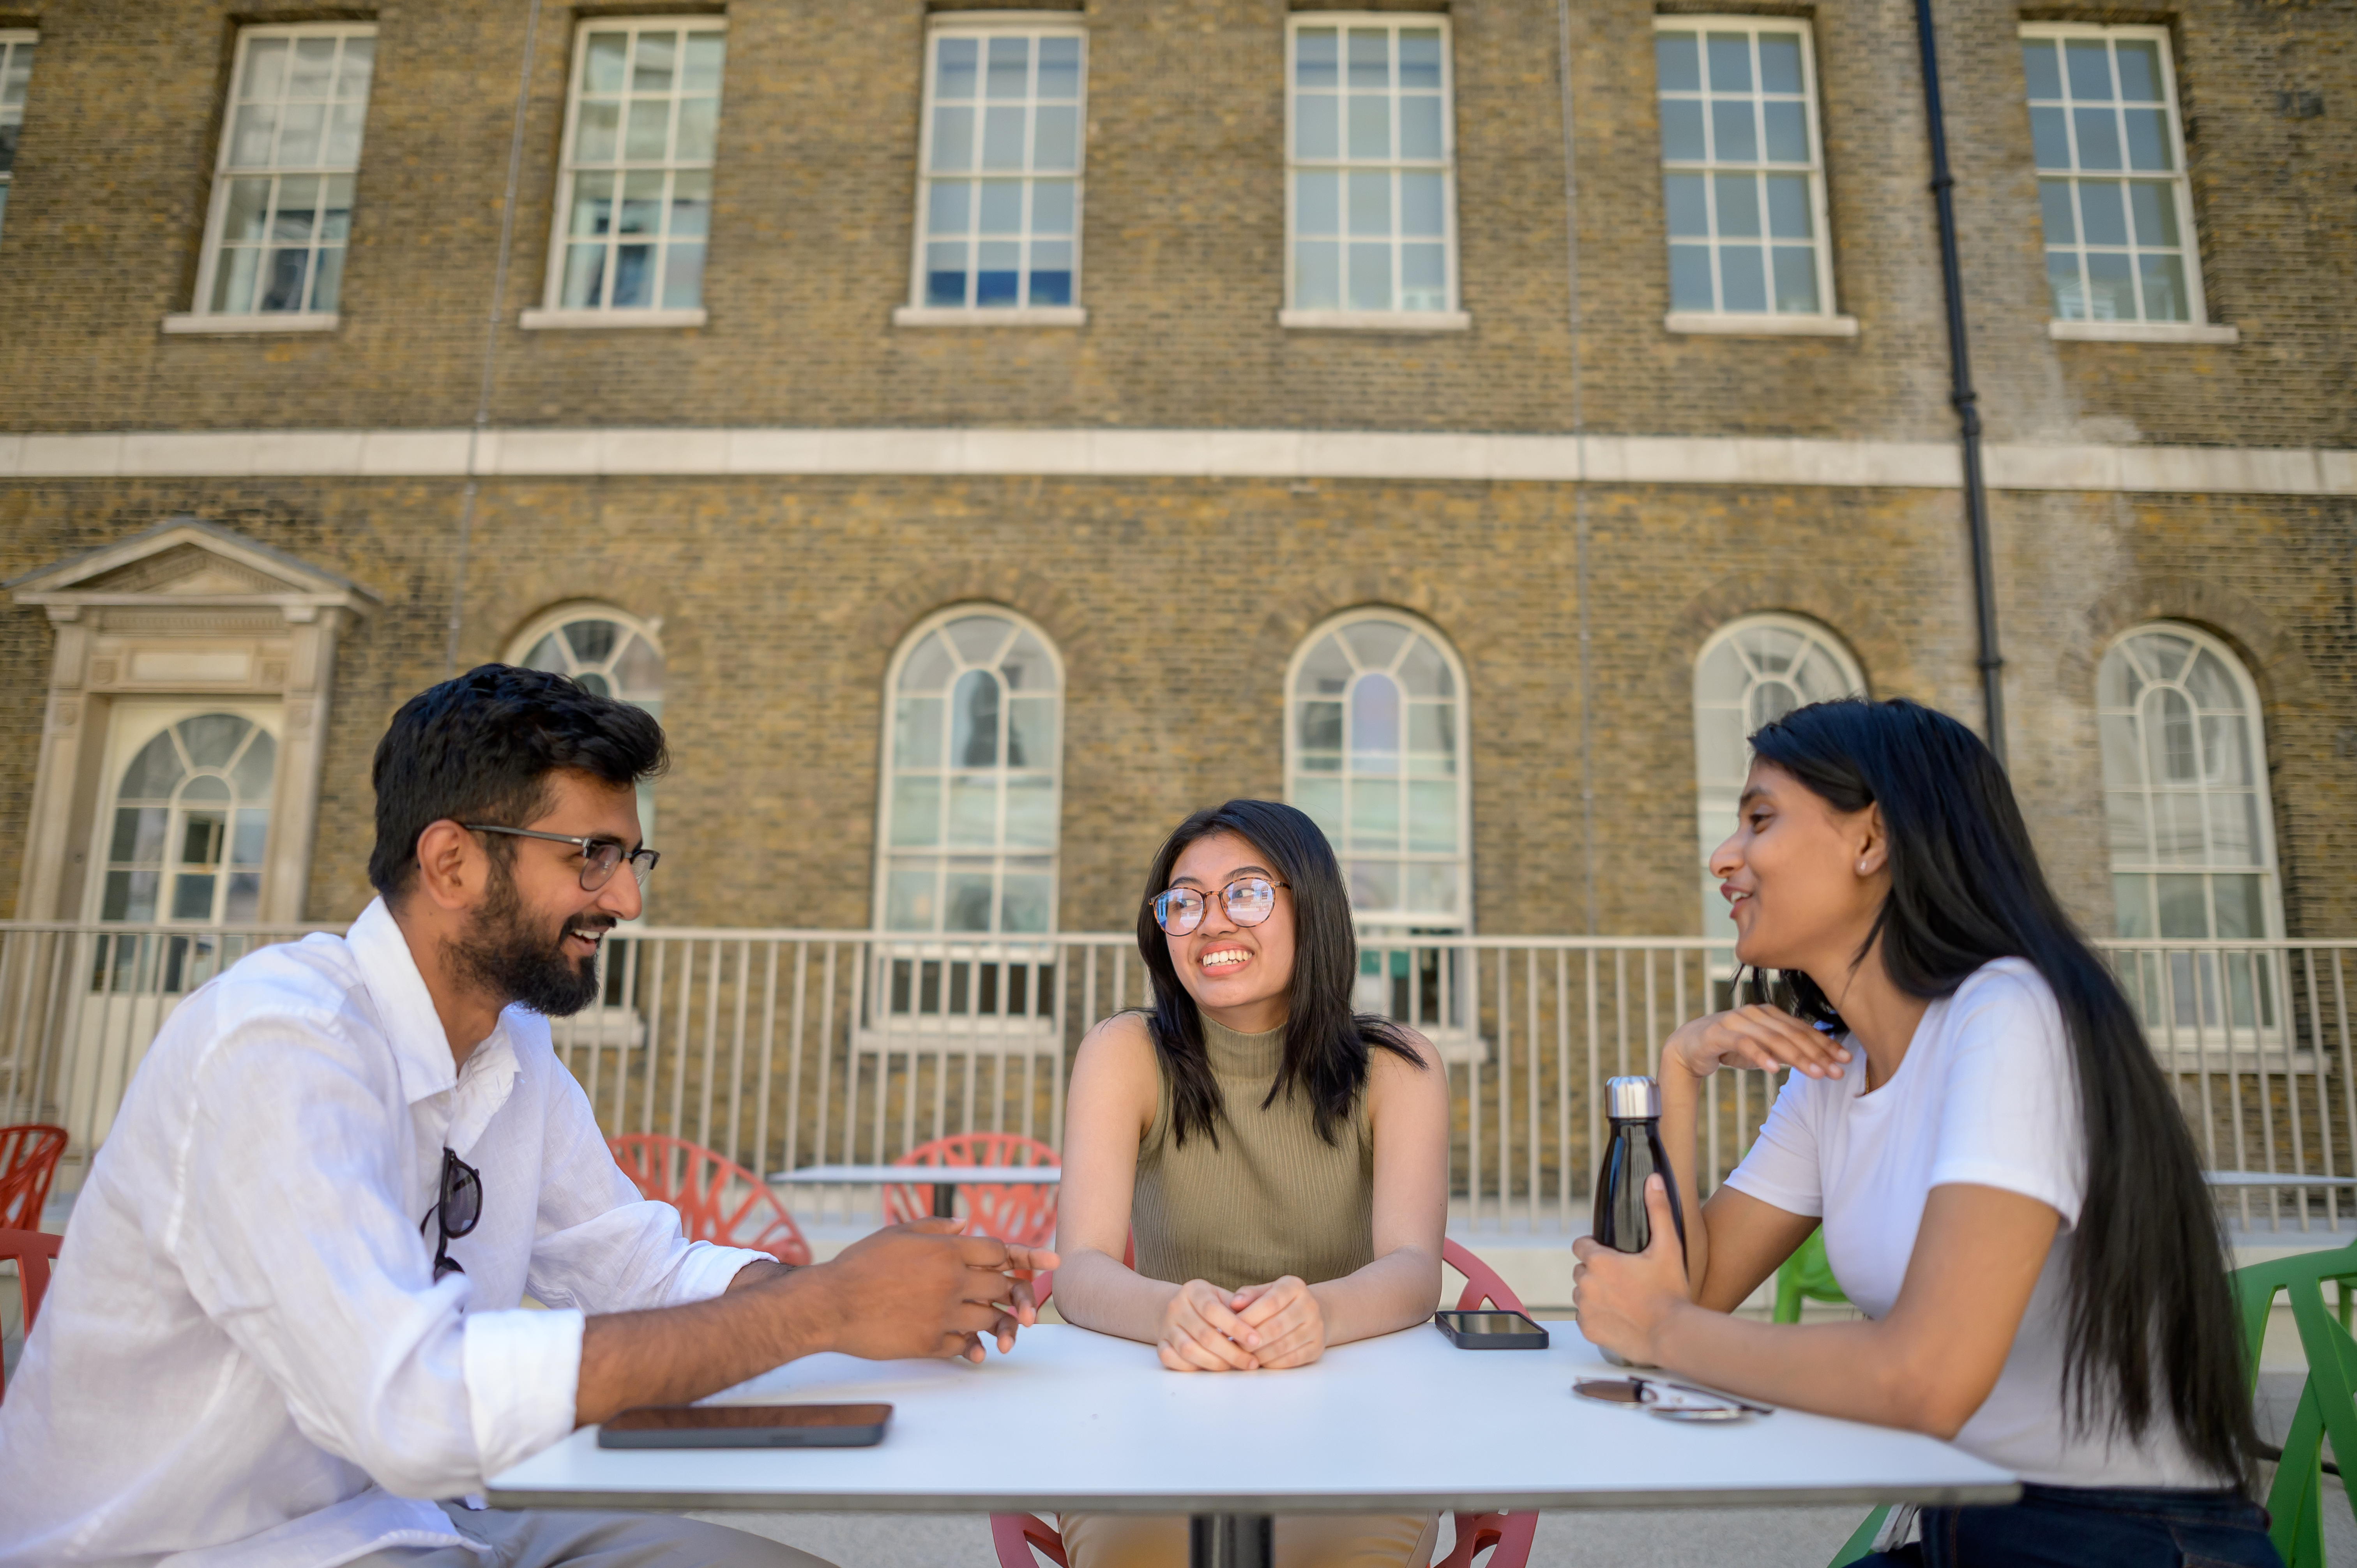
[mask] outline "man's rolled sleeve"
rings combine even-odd
[[[578,1311],[521,1309],[468,1314],[464,1320],[463,1365],[470,1420],[483,1476],[486,1479],[553,1444],[574,1430],[585,1318]]]
[[[750,1263],[777,1262],[770,1253],[705,1242],[694,1242],[679,1262],[670,1288],[670,1305],[680,1305],[713,1298],[726,1291],[737,1273]]]

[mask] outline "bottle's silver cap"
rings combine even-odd
[[[1609,1079],[1606,1083],[1607,1114],[1611,1119],[1656,1119],[1662,1114],[1659,1084],[1650,1077],[1619,1076]]]

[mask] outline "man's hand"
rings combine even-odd
[[[1674,1314],[1691,1305],[1684,1267],[1665,1186],[1660,1175],[1647,1176],[1644,1197],[1651,1224],[1651,1240],[1644,1252],[1627,1255],[1585,1236],[1573,1242],[1576,1258],[1574,1302],[1581,1332],[1592,1343],[1638,1363],[1657,1364],[1654,1337]]]
[[[833,1324],[830,1348],[870,1359],[963,1356],[978,1362],[984,1358],[980,1335],[992,1333],[1002,1353],[1011,1350],[1018,1326],[1037,1323],[1029,1274],[1056,1267],[1057,1256],[1043,1249],[1015,1247],[986,1237],[963,1235],[963,1221],[930,1218],[877,1231],[817,1269],[827,1276],[824,1287]]]
[[[791,1270],[758,1262],[746,1265],[719,1297],[683,1306],[593,1316],[585,1325],[576,1399],[576,1421],[590,1424],[630,1406],[690,1402],[814,1351],[833,1349],[869,1359],[983,1356],[981,1334],[994,1334],[1003,1353],[1012,1348],[1017,1327],[1038,1321],[1028,1273],[1055,1268],[1055,1253],[963,1235],[960,1221],[930,1219],[871,1234],[827,1263]]]

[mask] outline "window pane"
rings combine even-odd
[[[2116,41],[2115,53],[2121,97],[2130,102],[2160,102],[2163,96],[2158,45],[2148,39],[2122,38]]]
[[[1401,102],[1400,156],[1405,159],[1438,159],[1443,156],[1441,100],[1437,96],[1405,97]]]
[[[2175,166],[2168,134],[2166,112],[2158,109],[2132,109],[2124,112],[2128,167],[2142,171],[2169,171]]]
[[[701,305],[701,289],[705,247],[702,242],[674,242],[665,248],[661,301],[662,308],[694,309]]]
[[[1025,166],[1025,133],[1026,111],[1018,106],[995,106],[984,111],[983,167],[991,170],[1021,170]]]
[[[683,99],[680,103],[677,142],[673,156],[679,162],[707,162],[713,159],[716,131],[717,99],[707,95]]]
[[[2175,248],[2179,242],[2174,186],[2140,181],[2128,187],[2137,243],[2141,245]]]
[[[1441,50],[1438,30],[1425,28],[1405,28],[1399,35],[1399,86],[1404,90],[1422,89],[1437,90],[1441,85]]]
[[[948,244],[935,243],[928,245],[925,276],[927,305],[954,306],[965,304],[965,272],[966,246],[962,242]]]
[[[1352,173],[1349,177],[1350,233],[1356,236],[1388,236],[1392,231],[1391,209],[1392,177],[1387,173]]]
[[[1677,310],[1708,311],[1715,307],[1709,248],[1706,245],[1674,245],[1670,246],[1671,255],[1670,274],[1672,308]]]
[[[2123,200],[2123,187],[2117,181],[2080,181],[2078,185],[2085,240],[2088,243],[2108,246],[2126,246],[2128,232]]]
[[[1339,85],[1338,64],[1338,35],[1332,28],[1303,28],[1296,34],[1296,85],[1304,88],[1331,88]]]
[[[1803,240],[1813,238],[1813,217],[1810,208],[1810,182],[1806,177],[1779,175],[1767,177],[1769,233],[1777,239]]]
[[[1714,93],[1749,92],[1752,87],[1750,39],[1749,34],[1715,32],[1708,35],[1707,48],[1711,90]]]
[[[1349,785],[1350,813],[1349,836],[1352,850],[1397,850],[1400,835],[1400,786],[1395,780],[1381,778],[1363,780],[1353,779]]]
[[[2059,180],[2040,180],[2040,187],[2042,228],[2045,240],[2050,244],[2070,244],[2076,239],[2076,227],[2072,200],[2070,182]]]
[[[987,97],[996,100],[1022,99],[1028,94],[1030,38],[1018,37],[998,37],[989,40],[985,92]]]
[[[1350,303],[1352,309],[1380,311],[1391,308],[1390,270],[1391,250],[1387,244],[1353,243],[1350,247]]]
[[[976,95],[980,40],[970,38],[943,38],[937,43],[936,94],[942,99],[971,99]]]
[[[1411,311],[1437,311],[1448,308],[1445,248],[1438,244],[1405,244],[1401,249],[1401,307]]]
[[[1077,99],[1080,91],[1081,39],[1071,37],[1051,37],[1039,39],[1037,92],[1042,100]]]
[[[681,75],[681,88],[687,92],[717,94],[721,85],[725,42],[724,35],[712,31],[690,32],[686,37]]]
[[[1353,89],[1381,89],[1390,86],[1390,36],[1385,30],[1354,28],[1350,31],[1348,44],[1349,84]]]
[[[1664,176],[1664,204],[1668,232],[1674,237],[1708,238],[1707,189],[1705,177],[1698,174],[1670,173]]]
[[[1757,238],[1761,234],[1759,190],[1756,177],[1748,174],[1717,176],[1715,181],[1717,204],[1717,231],[1720,238]]]
[[[1339,309],[1341,303],[1340,265],[1340,246],[1335,242],[1304,242],[1296,244],[1294,305],[1300,309]]]
[[[2041,169],[2067,170],[2072,167],[2065,111],[2059,107],[2034,107],[2029,111],[2035,163]]]
[[[339,308],[340,279],[346,252],[339,246],[332,246],[318,251],[313,271],[310,299],[307,308],[314,312],[331,313]]]
[[[586,101],[580,106],[576,119],[576,160],[586,164],[609,162],[614,158],[618,144],[620,105],[612,102]]]
[[[2093,320],[2137,320],[2136,305],[2128,256],[2118,252],[2090,252],[2086,259],[2090,311]]]
[[[1048,777],[1024,777],[1009,779],[1007,786],[1006,811],[1006,844],[1016,848],[1051,848],[1056,841],[1054,812],[1053,780]]]
[[[562,289],[562,304],[567,308],[592,308],[600,305],[606,250],[602,242],[595,243],[576,243],[568,247]]]
[[[962,234],[970,231],[973,185],[969,182],[935,180],[930,185],[927,218],[927,231],[931,235]]]
[[[2106,102],[2113,97],[2107,42],[2099,38],[2071,38],[2064,41],[2064,48],[2071,97],[2081,102]]]
[[[2050,38],[2030,38],[2022,41],[2022,55],[2029,96],[2032,99],[2060,99],[2062,95],[2056,42]]]
[[[1332,173],[1301,172],[1295,175],[1297,233],[1304,235],[1331,235],[1340,232],[1340,177]]]
[[[2051,308],[2055,319],[2082,320],[2086,318],[2085,293],[2081,277],[2077,252],[2050,251],[2047,256]]]
[[[1771,162],[1807,163],[1810,157],[1803,104],[1797,101],[1766,102],[1762,106],[1766,133],[1766,160]]]
[[[1713,157],[1721,162],[1752,162],[1758,160],[1759,149],[1752,102],[1747,99],[1734,101],[1714,100],[1711,104]]]
[[[1801,42],[1798,34],[1762,32],[1759,38],[1760,86],[1766,92],[1799,94],[1803,91]]]
[[[886,924],[892,930],[930,930],[933,929],[935,873],[931,861],[917,865],[894,867],[887,874]]]
[[[703,171],[682,171],[673,176],[667,231],[673,238],[701,238],[708,233],[711,175]]]
[[[2078,167],[2090,170],[2115,170],[2122,167],[2121,151],[2115,111],[2105,107],[2094,109],[2082,108],[2072,110],[2072,123],[2076,134]]]
[[[1777,245],[1771,252],[1777,311],[1786,313],[1815,313],[1820,309],[1816,274],[1816,257],[1813,249]]]
[[[624,157],[635,161],[662,161],[666,156],[670,143],[671,101],[667,98],[632,100],[630,106],[624,140]]]
[[[2139,257],[2145,320],[2182,322],[2190,318],[2182,259],[2174,253],[2147,253]]]
[[[668,92],[673,89],[677,53],[677,35],[667,31],[660,32],[649,31],[639,35],[633,66],[631,87],[636,92]]]
[[[610,303],[617,307],[636,307],[650,305],[651,296],[653,257],[651,245],[620,245],[615,252],[614,274]]]
[[[1701,91],[1698,41],[1695,34],[1665,32],[1656,34],[1657,91]]]
[[[1338,99],[1323,95],[1299,98],[1296,104],[1296,155],[1300,158],[1325,159],[1339,156],[1340,144],[1337,126]]]
[[[1385,159],[1391,156],[1390,100],[1385,96],[1371,94],[1352,94],[1348,98],[1349,153],[1353,159]]]
[[[1067,171],[1078,167],[1078,109],[1067,106],[1044,106],[1036,111],[1035,142],[1032,166],[1041,171]]]
[[[1439,237],[1444,233],[1445,221],[1443,177],[1437,173],[1405,172],[1400,176],[1401,215],[1400,231],[1404,235]]]
[[[979,188],[978,230],[981,233],[997,235],[1019,234],[1022,231],[1023,182],[1012,180],[983,181]]]
[[[1730,245],[1720,250],[1721,279],[1724,308],[1731,312],[1765,312],[1767,300],[1764,258],[1759,247],[1748,245]]]
[[[1706,156],[1703,121],[1703,104],[1695,100],[1666,100],[1660,104],[1663,156],[1666,160],[1684,162],[1702,162]]]
[[[1032,186],[1032,232],[1045,235],[1068,235],[1074,231],[1076,217],[1076,187],[1071,181],[1041,180]]]
[[[1407,847],[1412,852],[1454,853],[1458,847],[1457,786],[1451,781],[1428,782],[1419,781],[1409,783],[1409,815]]]
[[[931,166],[935,171],[958,172],[971,169],[974,165],[973,126],[974,110],[961,107],[941,107],[934,112]]]

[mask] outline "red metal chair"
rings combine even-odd
[[[67,1146],[69,1135],[65,1128],[49,1124],[32,1123],[0,1127],[0,1230],[37,1231],[58,1163]]]
[[[34,1230],[0,1230],[0,1261],[14,1260],[16,1268],[23,1306],[23,1329],[27,1338],[49,1281],[53,1261],[57,1258],[64,1238]],[[0,1395],[5,1395],[5,1387],[0,1387]]]
[[[1537,1516],[1535,1512],[1478,1514],[1456,1513],[1453,1550],[1431,1568],[1469,1568],[1479,1552],[1492,1551],[1488,1568],[1525,1568],[1534,1541]],[[991,1515],[992,1540],[1001,1568],[1039,1568],[1034,1551],[1060,1568],[1070,1568],[1060,1532],[1046,1521],[1028,1513]],[[1486,1305],[1504,1311],[1525,1311],[1516,1294],[1490,1267],[1459,1243],[1444,1238],[1443,1262],[1464,1276],[1468,1283],[1457,1304],[1458,1311],[1480,1310]],[[1044,1304],[1052,1275],[1041,1277],[1040,1301]],[[1134,1263],[1134,1235],[1124,1262]]]
[[[1052,1240],[1055,1225],[1055,1188],[1050,1185],[962,1185],[966,1208],[978,1233],[1019,1245],[1045,1245]],[[1006,1133],[968,1133],[937,1139],[916,1147],[893,1163],[899,1165],[966,1167],[980,1165],[1059,1165],[1060,1159],[1054,1149],[1037,1140]],[[883,1208],[887,1223],[901,1223],[934,1214],[933,1191],[929,1186],[911,1184],[883,1188]]]
[[[645,1197],[672,1204],[679,1211],[686,1235],[691,1239],[767,1251],[785,1264],[811,1264],[813,1254],[789,1211],[761,1178],[711,1149],[662,1134],[628,1134],[608,1141],[619,1165]]]

